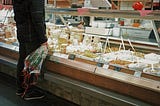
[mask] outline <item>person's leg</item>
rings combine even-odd
[[[33,27],[35,31],[36,36],[38,36],[39,43],[41,44],[47,41],[47,37],[44,35],[46,35],[46,31],[45,18],[45,10],[44,1],[46,0],[30,0],[30,10],[31,22]]]
[[[27,39],[26,39],[29,33],[29,27],[28,22],[29,24],[28,19],[28,8],[26,4],[28,3],[26,1],[28,0],[12,0],[14,1],[13,3],[14,17],[15,22],[16,20],[17,34],[17,38],[20,43],[24,43]]]
[[[24,79],[23,72],[22,71],[24,67],[24,61],[27,55],[26,56],[25,44],[24,43],[20,43],[19,46],[19,57],[17,67],[17,90],[16,94],[18,95],[22,95],[24,91],[23,84],[22,86]]]
[[[17,30],[17,36],[19,43],[19,57],[17,67],[17,90],[16,94],[19,95],[23,94],[24,89],[22,87],[23,79],[24,79],[22,71],[24,67],[24,59],[25,59],[27,55],[26,56],[25,43],[23,41],[23,37],[26,31],[26,16],[24,6],[25,8],[24,4],[25,6],[24,2],[23,2],[20,0],[13,0],[13,4],[14,14],[15,14],[14,18],[16,22]]]

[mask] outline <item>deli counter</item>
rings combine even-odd
[[[51,88],[46,86],[46,82],[42,82],[39,86],[57,95],[75,103],[81,105],[83,105],[82,101],[77,101],[82,97],[84,92],[88,92],[85,94],[99,98],[97,100],[102,100],[115,105],[156,105],[160,105],[159,99],[160,97],[160,56],[159,37],[157,37],[155,42],[148,41],[144,39],[140,38],[130,37],[126,38],[126,35],[122,36],[123,34],[118,37],[111,35],[99,35],[92,33],[87,33],[86,29],[62,25],[58,25],[51,23],[46,23],[47,27],[47,32],[49,48],[49,52],[43,67],[43,75],[44,80],[53,80],[54,78],[56,84],[52,85],[48,82],[47,84],[51,86],[55,86],[62,82],[56,80],[62,80],[64,78],[63,82],[63,86],[67,87],[69,91],[74,88],[82,93],[78,100],[72,99],[75,97],[70,97],[71,95],[64,96],[64,94],[59,93],[55,93],[55,91]],[[18,59],[18,43],[16,39],[15,28],[15,24],[8,24],[3,26],[4,33],[1,30],[0,41],[0,57],[1,71],[3,71],[3,64],[16,68],[16,63]],[[133,17],[128,15],[128,11],[101,11],[97,12],[98,10],[90,10],[83,14],[78,14],[80,16],[94,16],[99,13],[103,17],[108,17],[110,13],[112,18],[116,18],[114,14],[117,14],[116,17],[131,18],[139,19],[143,17],[137,12],[133,12]],[[144,17],[144,19],[151,20],[160,19],[160,13],[155,11],[150,14]],[[71,10],[66,12],[56,12],[50,10],[51,13],[60,14],[62,15],[71,13],[71,15],[77,14],[76,11],[71,12]],[[128,29],[121,26],[119,29],[121,30]],[[16,70],[15,72],[11,72],[12,76],[16,77],[15,76]],[[68,83],[72,84],[73,88],[71,86],[67,85]],[[110,95],[105,92],[113,92]],[[87,99],[92,101],[92,99],[88,97]],[[109,95],[104,97],[104,94]]]

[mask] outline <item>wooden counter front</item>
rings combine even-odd
[[[103,69],[104,68],[97,67],[94,65],[88,64],[81,62],[73,60],[64,59],[57,57],[53,57],[54,60],[52,62],[51,60],[46,62],[46,67],[49,71],[63,75],[81,81],[97,86],[103,88],[107,90],[110,90],[122,94],[133,97],[140,100],[144,101],[148,103],[156,105],[160,105],[159,99],[160,97],[160,82],[158,81],[153,80],[144,78],[138,78],[128,74],[120,72],[111,71]]]

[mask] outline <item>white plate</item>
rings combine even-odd
[[[152,68],[145,68],[143,71],[144,73],[153,74],[160,76],[160,68],[153,68],[153,70],[152,72]]]

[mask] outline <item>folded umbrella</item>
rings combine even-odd
[[[42,45],[33,52],[27,56],[24,63],[25,65],[23,71],[24,79],[23,86],[25,89],[25,91],[23,95],[21,96],[23,97],[27,91],[28,89],[31,85],[35,85],[37,83],[38,79],[38,75],[40,75],[41,71],[42,64],[46,57],[48,53],[48,50],[47,45]]]

